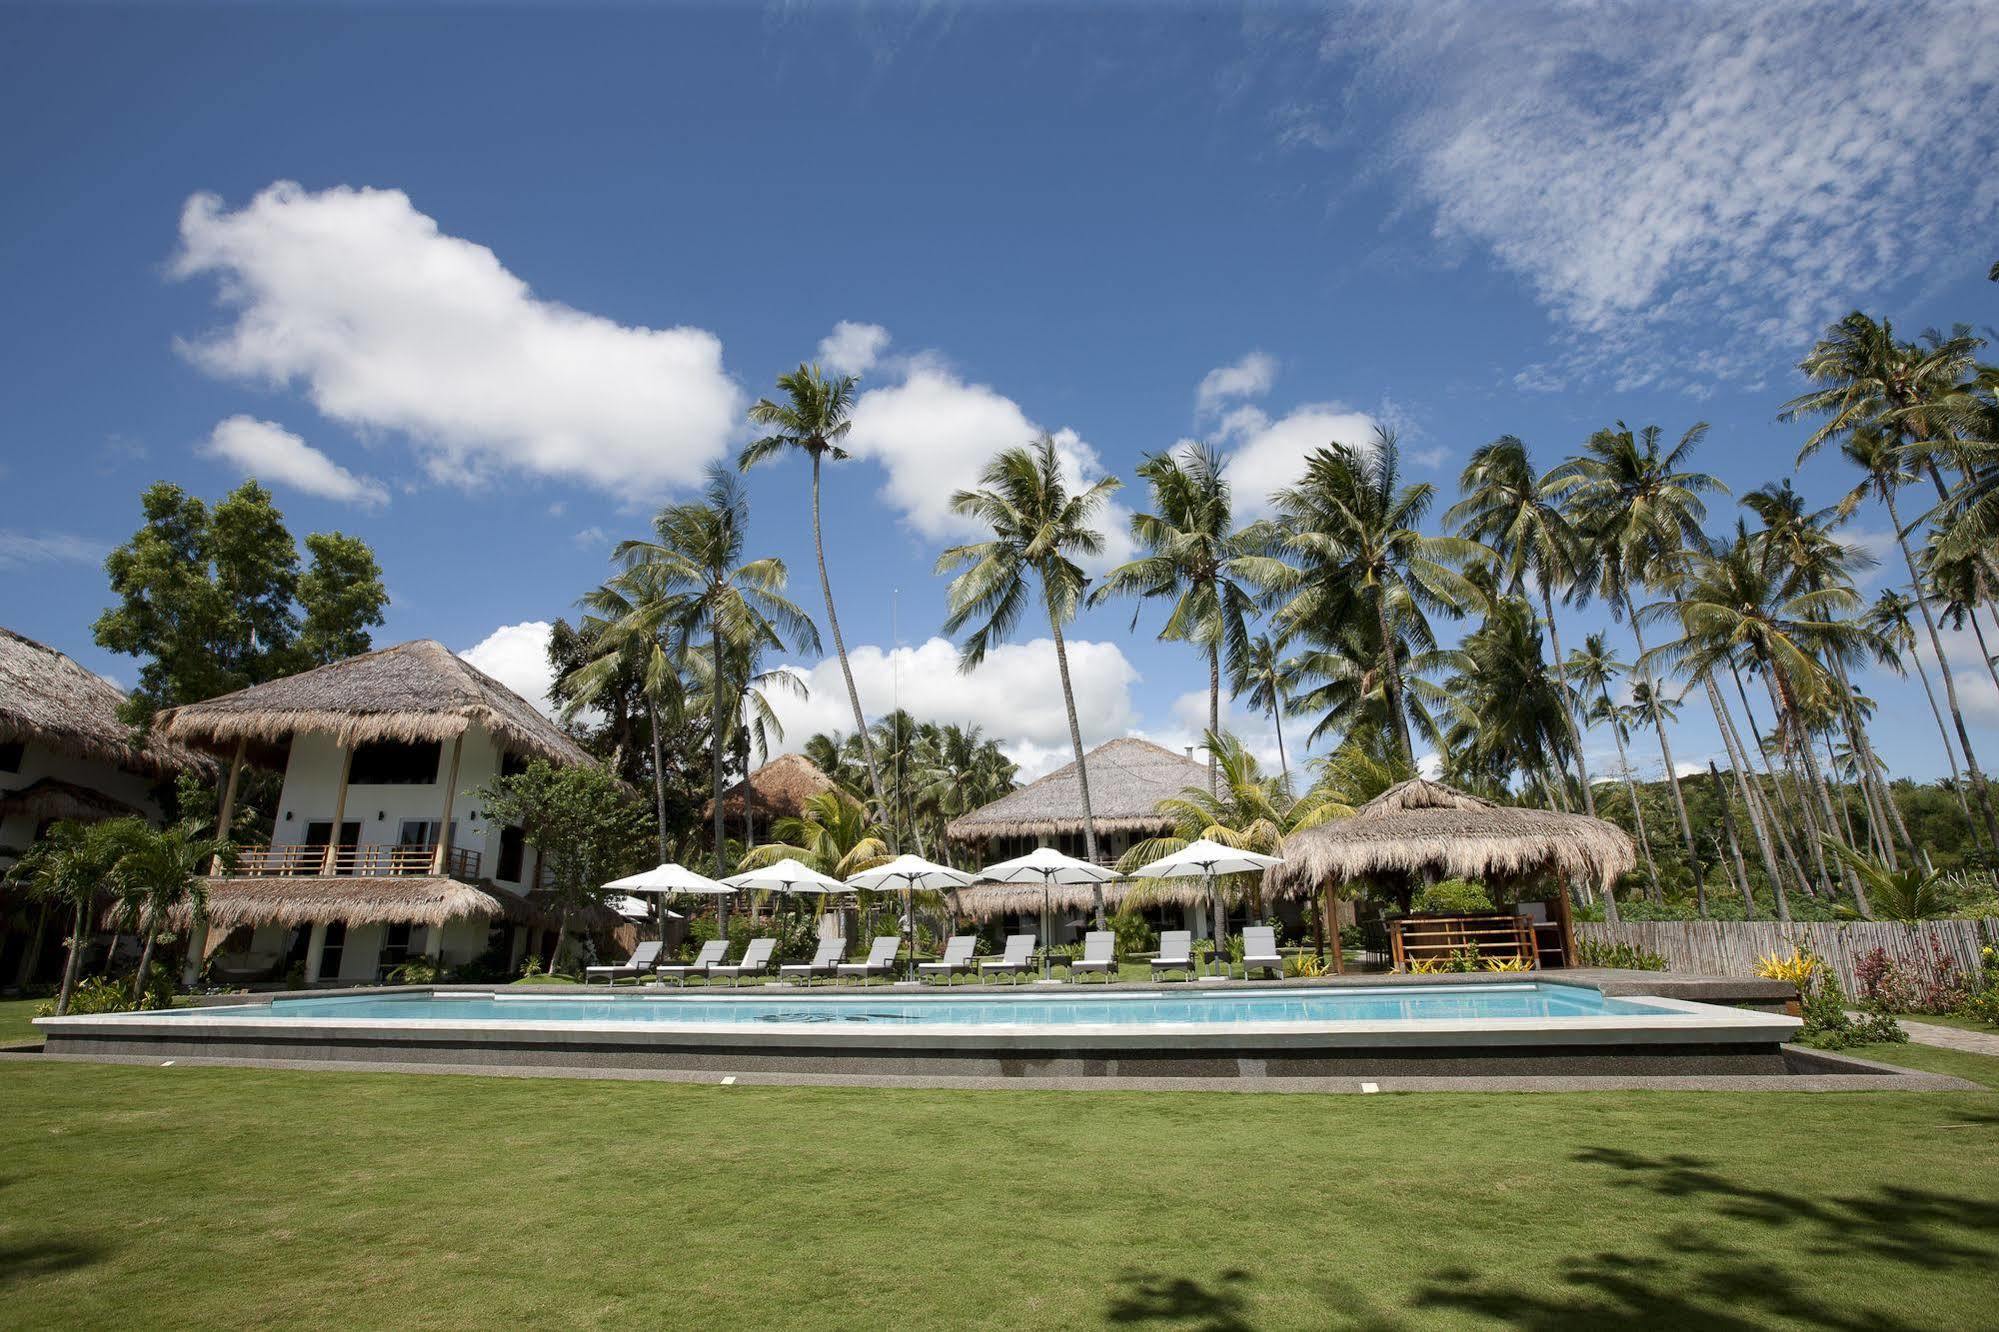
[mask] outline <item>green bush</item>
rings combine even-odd
[[[1424,887],[1415,897],[1412,910],[1417,913],[1442,914],[1464,914],[1490,911],[1494,909],[1492,900],[1481,885],[1465,879],[1451,878]]]
[[[1581,938],[1577,943],[1578,962],[1580,966],[1653,971],[1667,970],[1667,961],[1660,955],[1630,944],[1619,942],[1604,942]]]
[[[73,1016],[133,1011],[135,1007],[146,1009],[170,1008],[174,994],[174,986],[170,970],[157,962],[153,967],[150,981],[137,1005],[132,1002],[130,977],[97,976],[81,980],[73,991],[68,1012]],[[36,1008],[36,1016],[54,1016],[56,1003],[53,998]]]
[[[438,983],[444,979],[444,970],[439,963],[426,956],[417,956],[406,960],[388,973],[387,979],[390,984],[403,985],[429,985]]]
[[[1907,1042],[1908,1036],[1892,1018],[1885,1013],[1863,1012],[1858,1018],[1850,1014],[1843,989],[1831,968],[1822,964],[1814,967],[1801,995],[1804,1023],[1796,1043],[1820,1049],[1836,1050],[1874,1044]]]
[[[1109,917],[1107,923],[1116,936],[1116,953],[1121,957],[1148,954],[1156,951],[1158,945],[1157,934],[1145,920],[1137,914],[1120,912]]]

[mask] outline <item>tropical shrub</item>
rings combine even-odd
[[[1157,934],[1142,917],[1132,913],[1120,912],[1109,916],[1107,923],[1116,936],[1116,952],[1120,957],[1147,954],[1156,951],[1158,945]]]
[[[1770,954],[1759,961],[1756,969],[1759,977],[1791,982],[1799,991],[1804,1022],[1796,1043],[1823,1049],[1841,1049],[1864,1045],[1907,1041],[1907,1035],[1886,1013],[1867,1011],[1857,1017],[1849,1013],[1847,999],[1835,973],[1816,956],[1800,948],[1788,955]]]
[[[71,996],[67,1015],[74,1016],[126,1012],[137,1008],[154,1009],[171,1007],[175,988],[170,971],[163,965],[155,964],[139,1005],[133,1003],[129,986],[125,981],[108,976],[96,976],[79,982]],[[36,1016],[51,1016],[55,1014],[56,1003],[52,1000],[37,1007]]]
[[[1487,961],[1482,969],[1488,972],[1510,972],[1517,973],[1531,970],[1527,959],[1519,957],[1508,958],[1494,958]]]
[[[1414,898],[1412,910],[1417,913],[1444,914],[1463,914],[1493,911],[1494,905],[1484,887],[1471,881],[1459,878],[1451,878],[1426,886]]]
[[[1806,992],[1819,968],[1818,958],[1801,950],[1794,950],[1790,955],[1772,954],[1760,958],[1755,968],[1757,976],[1764,979],[1790,982],[1802,995]]]
[[[1972,987],[1960,972],[1956,960],[1935,940],[1929,941],[1930,957],[1921,964],[1891,957],[1884,948],[1876,947],[1857,960],[1855,967],[1862,1002],[1880,1011],[1944,1014],[1955,1012],[1964,1004]]]
[[[1658,971],[1666,970],[1669,964],[1662,956],[1632,944],[1582,939],[1577,942],[1578,961],[1581,966],[1588,967]]]
[[[438,962],[426,956],[411,957],[389,972],[387,978],[389,983],[399,985],[425,985],[436,984],[444,978],[444,969]]]
[[[1332,970],[1331,961],[1314,953],[1304,952],[1285,956],[1284,970],[1287,977],[1316,978],[1330,974]]]

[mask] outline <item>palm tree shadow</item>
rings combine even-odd
[[[1167,1276],[1146,1272],[1127,1272],[1118,1279],[1121,1289],[1105,1309],[1104,1320],[1114,1324],[1162,1323],[1193,1328],[1201,1332],[1248,1332],[1252,1325],[1247,1316],[1246,1286],[1252,1278],[1241,1269],[1228,1269],[1212,1285],[1184,1276]]]
[[[59,1239],[39,1239],[16,1245],[0,1245],[0,1291],[28,1282],[103,1262],[109,1251],[99,1243]]]

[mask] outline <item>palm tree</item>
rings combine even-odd
[[[1027,607],[1030,575],[1038,582],[1054,645],[1083,806],[1086,854],[1094,861],[1098,852],[1088,777],[1062,626],[1074,617],[1088,582],[1073,557],[1100,555],[1104,542],[1091,523],[1120,482],[1107,477],[1073,495],[1063,478],[1053,438],[1045,434],[1029,446],[1005,449],[987,464],[980,488],[955,492],[952,510],[991,527],[993,539],[952,547],[939,556],[937,572],[955,574],[947,589],[949,613],[943,629],[953,636],[975,620],[982,621],[960,645],[960,671],[975,670],[991,646],[1007,637]],[[1096,921],[1100,929],[1104,918],[1101,888],[1094,889]]]
[[[1848,513],[1869,495],[1879,500],[1887,510],[1911,579],[1911,586],[1944,686],[1945,695],[1990,845],[1999,847],[1999,826],[1983,772],[1978,764],[1959,702],[1952,667],[1943,647],[1930,600],[1924,571],[1916,557],[1900,518],[1896,500],[1899,490],[1912,479],[1906,454],[1891,443],[1889,436],[1874,428],[1851,429],[1842,445],[1842,452],[1864,477],[1840,503]]]
[[[1476,450],[1459,478],[1465,498],[1447,512],[1444,521],[1494,551],[1506,589],[1518,596],[1530,577],[1538,589],[1571,740],[1586,813],[1595,816],[1595,803],[1584,751],[1584,740],[1571,697],[1553,604],[1554,591],[1587,592],[1579,577],[1584,547],[1561,508],[1562,479],[1552,472],[1537,477],[1523,441],[1508,434]]]
[[[1872,911],[1862,909],[1861,917],[1912,923],[1946,914],[1951,908],[1947,876],[1933,869],[1911,868],[1899,870],[1828,838],[1826,849],[1867,885]],[[1856,914],[1842,909],[1839,914],[1850,918]]]
[[[1407,703],[1407,659],[1398,649],[1405,635],[1425,651],[1436,646],[1425,611],[1458,611],[1477,600],[1474,587],[1452,564],[1464,565],[1491,552],[1469,539],[1426,536],[1418,528],[1434,499],[1434,486],[1401,483],[1398,446],[1393,432],[1378,430],[1371,449],[1334,443],[1309,455],[1302,480],[1275,495],[1279,522],[1271,531],[1271,544],[1298,559],[1299,567],[1270,577],[1265,592],[1280,602],[1273,621],[1280,631],[1328,644],[1370,635],[1386,706],[1389,744],[1405,763],[1414,764]]]
[[[821,791],[803,800],[799,814],[776,819],[770,832],[774,840],[750,849],[742,858],[743,869],[764,867],[789,856],[830,877],[844,879],[893,859],[884,829],[869,822],[864,809],[840,792]]]
[[[1455,673],[1443,683],[1454,718],[1444,737],[1445,768],[1450,779],[1497,792],[1505,789],[1515,776],[1556,788],[1575,743],[1567,691],[1547,673],[1540,628],[1526,599],[1508,595],[1495,601],[1478,629],[1465,636],[1456,650],[1448,654]]]
[[[1663,901],[1643,813],[1626,748],[1631,713],[1613,702],[1609,689],[1610,683],[1629,668],[1610,650],[1607,634],[1600,632],[1585,635],[1584,646],[1571,655],[1567,669],[1576,679],[1579,691],[1596,695],[1592,710],[1597,719],[1608,722],[1617,747],[1620,769],[1624,776],[1653,899]],[[1618,919],[1614,894],[1606,893],[1606,918],[1613,922]]]
[[[25,885],[29,892],[47,902],[72,909],[73,918],[66,961],[54,1015],[66,1015],[80,974],[82,956],[89,939],[91,908],[111,877],[138,819],[87,823],[65,820],[52,825],[28,846],[6,875],[8,881]]]
[[[1159,636],[1163,640],[1188,641],[1203,649],[1209,672],[1209,733],[1219,733],[1223,651],[1233,678],[1246,668],[1249,646],[1247,622],[1255,612],[1252,585],[1269,583],[1284,573],[1281,563],[1257,552],[1254,531],[1234,529],[1230,488],[1222,473],[1222,459],[1209,445],[1195,444],[1147,457],[1137,472],[1148,483],[1153,511],[1132,516],[1130,530],[1143,554],[1109,572],[1089,599],[1091,606],[1116,596],[1172,600],[1171,610]],[[1215,755],[1209,754],[1208,771],[1211,788],[1217,776]]]
[[[1250,706],[1269,713],[1272,720],[1280,765],[1280,785],[1287,794],[1291,789],[1290,773],[1282,728],[1282,716],[1285,709],[1285,691],[1292,672],[1292,664],[1282,659],[1283,641],[1263,632],[1250,638],[1241,669],[1234,677],[1232,687],[1235,695],[1247,693]]]
[[[156,831],[140,821],[117,821],[119,856],[113,874],[143,941],[131,999],[136,1007],[144,994],[159,928],[172,910],[186,901],[197,925],[206,920],[205,874],[229,872],[237,862],[237,848],[229,838],[204,835],[204,825],[195,820],[185,820]]]
[[[785,651],[787,636],[798,651],[818,651],[819,638],[811,619],[783,595],[787,581],[786,565],[776,557],[743,561],[749,517],[747,502],[735,477],[722,467],[710,468],[703,501],[666,506],[654,517],[652,538],[620,542],[615,556],[624,569],[608,585],[621,599],[622,613],[608,623],[603,637],[608,651],[629,642],[666,643],[669,656],[687,661],[698,649],[695,641],[705,635],[711,675],[726,678],[729,652]],[[711,802],[715,876],[726,874],[722,795],[730,690],[710,689]],[[726,898],[720,923],[726,926]],[[585,600],[600,605],[596,593]]]
[[[610,702],[620,705],[634,687],[647,712],[659,861],[670,861],[664,736],[667,725],[685,716],[686,694],[664,623],[649,637],[610,634],[611,627],[631,616],[639,605],[673,593],[647,585],[651,574],[628,570],[578,600],[590,610],[574,633],[585,662],[559,680],[556,691],[563,721],[572,723],[583,710]]]
[[[1551,473],[1547,483],[1563,500],[1593,565],[1595,582],[1614,614],[1621,610],[1630,624],[1638,650],[1638,669],[1642,682],[1655,694],[1633,589],[1663,578],[1670,562],[1683,549],[1699,549],[1705,542],[1702,527],[1707,512],[1701,495],[1727,489],[1717,478],[1685,466],[1707,432],[1706,423],[1695,423],[1669,452],[1661,452],[1659,426],[1648,426],[1635,433],[1619,421],[1615,428],[1596,431],[1586,443],[1583,455],[1564,462]],[[1659,721],[1656,726],[1668,783],[1691,864],[1699,858],[1665,724]]]
[[[1951,786],[1969,827],[1975,825],[1964,791],[1964,784],[1948,729],[1920,655],[1915,649],[1917,641],[1911,618],[1915,603],[1911,598],[1891,588],[1884,591],[1862,617],[1863,623],[1873,630],[1884,645],[1884,662],[1900,673],[1903,654],[1913,661],[1939,732],[1940,739],[1951,773]]]
[[[1901,457],[1928,467],[1942,499],[1946,491],[1934,463],[1976,401],[1977,352],[1984,343],[1962,326],[1947,337],[1929,330],[1917,344],[1897,339],[1891,321],[1875,321],[1857,310],[1826,330],[1798,367],[1818,387],[1783,404],[1777,418],[1785,423],[1804,417],[1824,418],[1799,449],[1800,465],[1827,443],[1865,431],[1882,436]]]
[[[710,692],[715,688],[712,659],[699,653],[687,656],[686,707],[696,713],[723,718],[722,743],[745,777],[753,770],[752,753],[760,765],[784,737],[783,727],[770,698],[779,693],[798,699],[809,698],[809,687],[801,674],[785,667],[765,668],[761,660],[766,643],[728,643],[723,656],[723,696],[719,710]],[[743,803],[746,845],[755,843],[753,801]]]
[[[824,377],[817,366],[801,364],[797,371],[778,377],[777,384],[786,401],[760,400],[749,410],[750,421],[772,432],[744,446],[737,463],[742,471],[791,451],[801,451],[810,459],[812,482],[812,521],[816,560],[828,622],[854,722],[866,758],[871,794],[878,812],[883,811],[879,768],[838,621],[825,558],[821,519],[821,463],[827,457],[839,462],[850,457],[839,443],[850,431],[858,378],[854,376]]]

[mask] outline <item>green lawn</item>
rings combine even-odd
[[[1953,1016],[1909,1013],[1897,1015],[1907,1021],[1987,1034],[1999,1034],[1999,1026],[1972,1018]]]
[[[1999,1257],[1999,1093],[1737,1094],[1655,1093],[1381,1096],[885,1091],[12,1063],[0,1070],[0,1324],[23,1326],[722,1324],[831,1326],[1186,1327],[1571,1325],[1965,1327],[1993,1322],[1992,1265]],[[1999,1060],[1898,1046],[1868,1054],[1999,1083]]]
[[[0,999],[0,1046],[34,1042],[40,1039],[39,1033],[32,1027],[31,1022],[37,1008],[47,1000],[41,999]]]

